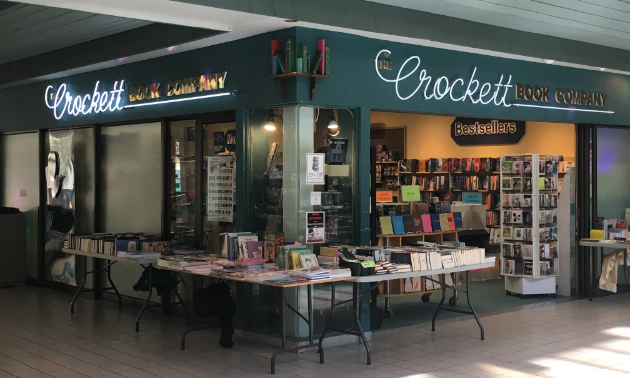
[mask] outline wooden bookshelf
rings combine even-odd
[[[379,246],[400,247],[406,245],[411,245],[419,241],[424,241],[442,244],[446,241],[459,241],[458,237],[458,233],[460,230],[452,230],[447,231],[441,231],[429,233],[402,234],[398,235],[382,235],[384,234],[377,235]]]

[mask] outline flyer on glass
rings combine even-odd
[[[306,243],[323,243],[325,238],[325,212],[306,212]]]
[[[307,153],[307,162],[306,183],[314,185],[325,185],[325,154],[321,153]]]
[[[234,188],[234,157],[230,155],[224,156],[207,156],[207,181],[208,185],[207,196],[207,219],[211,221],[229,222],[233,222]]]

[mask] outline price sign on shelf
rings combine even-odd
[[[417,201],[415,202],[420,201],[420,195],[419,186],[415,185],[411,186],[403,186],[401,187],[402,197],[402,201],[404,202]]]
[[[390,191],[377,191],[376,194],[376,202],[393,202],[393,193]]]
[[[476,205],[481,205],[482,203],[481,193],[465,192],[463,194],[463,204]]]

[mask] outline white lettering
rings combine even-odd
[[[420,68],[421,60],[419,56],[413,56],[407,59],[402,65],[395,79],[388,79],[383,76],[379,70],[379,56],[384,53],[387,58],[391,53],[391,51],[384,49],[377,53],[375,60],[375,69],[378,76],[384,81],[390,83],[395,83],[395,88],[397,96],[402,100],[407,100],[414,96],[424,85],[424,97],[427,101],[431,99],[442,100],[448,93],[451,101],[465,101],[469,99],[473,104],[480,103],[484,105],[492,103],[497,106],[502,106],[509,107],[513,105],[507,103],[506,99],[508,91],[514,85],[510,85],[512,76],[509,74],[507,83],[503,85],[503,79],[504,75],[501,75],[498,83],[494,84],[490,82],[481,83],[475,78],[477,67],[474,67],[468,83],[463,94],[459,97],[454,97],[453,90],[457,84],[463,88],[465,81],[461,78],[455,78],[450,86],[447,76],[440,76],[433,84],[431,94],[430,92],[432,76],[428,75],[426,70],[422,69],[419,73],[418,78],[419,82],[417,86],[410,94],[405,96],[401,95],[399,88],[399,83],[409,78]],[[403,73],[403,69],[412,61],[416,62],[415,66],[407,74]],[[487,98],[492,91],[492,87],[497,87],[491,97]],[[442,84],[443,80],[447,83],[445,89]],[[500,97],[500,90],[504,89],[503,95]]]
[[[45,103],[48,108],[52,109],[54,115],[57,120],[61,119],[65,113],[73,116],[77,116],[81,114],[86,115],[93,112],[98,113],[107,111],[111,112],[124,109],[120,104],[122,92],[125,92],[124,83],[124,79],[120,82],[116,81],[112,91],[100,91],[100,82],[96,82],[92,95],[88,94],[74,96],[68,91],[65,83],[59,86],[55,94],[51,92],[54,90],[53,86],[47,86],[45,93]],[[54,100],[51,104],[48,99]]]

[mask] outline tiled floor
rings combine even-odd
[[[323,378],[328,377],[360,378],[489,377],[630,377],[630,294],[624,294],[590,301],[581,300],[535,307],[513,312],[482,317],[486,332],[486,341],[480,341],[478,328],[474,321],[462,318],[440,322],[434,334],[426,324],[373,334],[373,366],[365,365],[365,352],[361,344],[326,349],[327,364],[319,365],[317,352],[283,355],[275,377]],[[24,288],[0,289],[0,378],[76,378],[83,377],[106,378],[254,377],[269,376],[269,358],[273,349],[236,340],[236,346],[230,350],[219,348],[215,331],[202,331],[191,334],[186,352],[179,349],[180,334],[185,328],[184,321],[148,313],[142,321],[141,332],[134,333],[135,309],[120,308],[110,303],[80,299],[74,316],[69,313],[70,295],[46,289]]]

